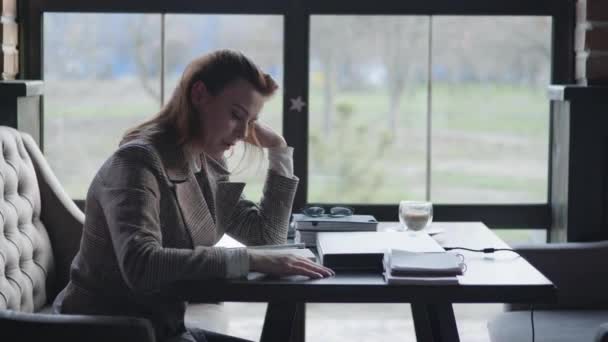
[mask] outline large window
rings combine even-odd
[[[186,63],[196,56],[221,47],[244,51],[276,79],[283,89],[265,106],[261,117],[282,134],[295,149],[294,164],[300,183],[294,208],[299,209],[307,203],[345,203],[382,220],[396,220],[396,205],[400,199],[429,199],[436,203],[435,220],[482,221],[493,228],[546,229],[550,226],[551,140],[549,106],[544,92],[548,83],[568,83],[571,79],[572,54],[568,46],[571,36],[571,9],[568,1],[469,1],[466,5],[438,0],[404,2],[395,0],[341,2],[281,0],[242,3],[237,9],[231,1],[128,3],[114,0],[94,1],[61,0],[29,2],[22,20],[32,29],[25,31],[23,78],[45,79],[43,145],[48,159],[73,199],[82,199],[97,168],[114,151],[125,129],[155,114],[170,95]],[[261,190],[267,157],[255,153],[244,157],[241,148],[231,152],[230,164],[236,179],[247,181],[246,196],[258,197]],[[295,112],[290,104],[300,96],[305,104],[301,110]]]
[[[309,197],[312,202],[395,203],[402,199],[412,198],[424,199],[426,186],[426,120],[429,17],[409,16],[313,16],[311,20],[310,114],[309,145]]]
[[[548,201],[549,102],[545,92],[551,80],[551,19],[546,17],[486,17],[439,16],[433,18],[432,56],[431,147],[431,200],[443,203],[543,203]]]
[[[429,199],[436,203],[542,203],[547,201],[549,129],[549,106],[545,94],[550,79],[551,49],[551,19],[543,17],[380,16],[312,16],[311,21],[309,167],[308,198],[314,202],[396,203],[401,199]]]
[[[282,16],[206,15],[116,14],[96,13],[46,13],[44,17],[44,77],[47,90],[44,97],[45,119],[44,123],[45,153],[51,165],[70,195],[76,199],[83,199],[92,178],[105,159],[116,149],[125,130],[155,115],[163,102],[168,100],[186,64],[197,56],[221,48],[228,48],[242,51],[273,76],[281,87],[283,73]],[[264,171],[267,167],[267,159],[254,150],[245,154],[241,144],[228,155],[229,166],[234,172],[234,180],[247,181],[246,194],[257,197],[261,191]],[[279,91],[264,107],[261,119],[278,131],[282,132],[282,118],[281,111],[282,95]]]
[[[159,110],[159,82],[149,78],[150,74],[159,70],[158,43],[139,36],[141,32],[160,32],[160,17],[156,15],[134,14],[103,14],[54,13],[44,15],[44,77],[45,83],[44,106],[44,153],[62,184],[73,198],[82,199],[95,173],[112,150],[116,148],[124,130]]]

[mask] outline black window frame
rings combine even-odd
[[[284,21],[284,82],[283,113],[288,113],[290,98],[300,96],[308,103],[309,69],[310,16],[315,15],[428,15],[507,16],[511,15],[532,16],[547,16],[552,18],[551,84],[568,84],[573,82],[574,66],[573,36],[575,24],[575,0],[388,0],[264,0],[252,1],[230,0],[211,0],[203,1],[181,0],[166,1],[156,0],[31,0],[19,2],[19,16],[23,29],[20,37],[21,55],[20,76],[24,79],[42,79],[42,41],[43,14],[47,12],[128,13],[166,13],[283,15]],[[547,203],[517,204],[435,204],[434,209],[435,221],[482,221],[491,228],[540,229],[549,230],[552,224],[552,175],[555,171],[552,159],[551,150],[555,143],[552,130],[554,119],[550,116],[548,175],[548,190]],[[294,204],[296,210],[305,206],[307,202],[308,180],[308,106],[298,115],[283,115],[283,132],[288,143],[294,147],[294,169],[300,181]],[[380,220],[396,220],[397,204],[357,204],[341,203],[351,206],[358,212],[370,213]],[[41,117],[41,143],[44,143],[44,121]]]

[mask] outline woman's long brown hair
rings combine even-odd
[[[269,97],[274,93],[278,86],[271,76],[265,73],[248,58],[241,53],[233,50],[218,50],[197,58],[191,62],[185,69],[180,80],[167,104],[152,118],[128,130],[121,140],[120,145],[137,138],[150,138],[157,135],[168,133],[175,137],[175,142],[179,147],[195,139],[201,139],[201,124],[199,115],[193,105],[191,97],[191,88],[195,82],[202,81],[211,95],[217,95],[229,84],[240,79],[250,82],[258,92],[264,96]],[[255,140],[255,134],[253,130],[248,134],[252,134]]]

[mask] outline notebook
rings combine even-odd
[[[343,217],[332,217],[328,216],[312,217],[301,214],[293,214],[294,226],[296,230],[313,231],[376,231],[377,229],[378,222],[372,215],[354,215]]]
[[[458,284],[458,280],[457,275],[463,275],[461,259],[456,255],[444,252],[428,253],[416,253],[408,251],[396,249],[392,249],[386,253],[383,259],[384,269],[384,277],[387,284],[420,285]]]
[[[405,277],[393,276],[385,272],[383,275],[385,280],[387,284],[392,285],[455,285],[459,283],[457,276],[441,277]]]
[[[385,254],[384,261],[385,268],[390,270],[392,275],[399,276],[410,276],[429,277],[462,275],[461,260],[457,255],[445,252],[431,253],[418,253],[397,249],[393,249]]]
[[[405,232],[319,232],[317,235],[317,249],[320,261],[324,266],[338,270],[364,270],[378,272],[382,272],[384,268],[383,263],[384,253],[391,249],[400,249],[412,252],[444,252],[444,249],[434,240],[429,235],[424,233],[412,234]]]

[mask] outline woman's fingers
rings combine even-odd
[[[273,147],[286,146],[285,139],[278,133],[274,131],[271,127],[264,123],[258,121],[254,123],[252,129],[255,131],[256,141],[251,134],[247,136],[244,140],[251,144],[257,145],[264,148],[269,148]]]
[[[316,272],[305,267],[299,266],[301,265],[294,265],[296,264],[289,266],[289,275],[300,275],[307,276],[311,278],[319,279],[325,277],[320,273]]]
[[[249,250],[250,264],[250,270],[275,275],[301,275],[308,276],[312,278],[319,278],[332,276],[336,274],[330,269],[312,261],[306,258],[290,254],[272,254],[265,252],[253,250]]]
[[[322,274],[327,277],[335,275],[335,273],[330,269],[307,259],[305,259],[301,261],[302,263],[302,267],[304,267],[312,270],[321,274]]]
[[[323,277],[330,277],[336,274],[330,269],[305,258],[298,257],[293,265],[299,269],[303,269],[311,272],[315,274],[318,274]]]

